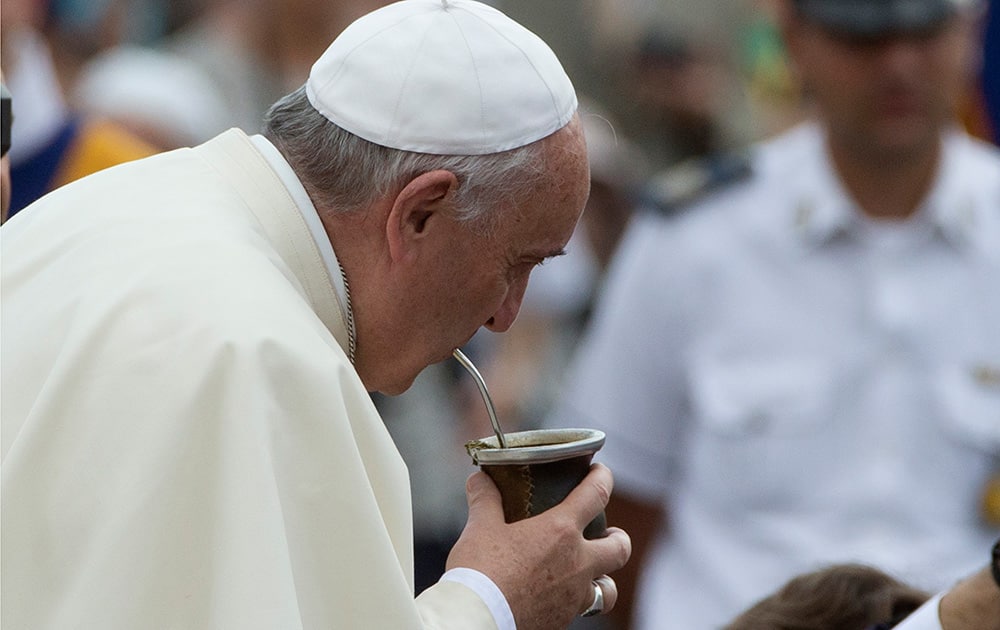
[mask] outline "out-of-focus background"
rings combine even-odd
[[[506,430],[540,427],[558,393],[562,376],[590,314],[604,272],[650,178],[670,174],[681,198],[690,177],[703,187],[705,177],[731,178],[734,171],[716,167],[752,142],[785,130],[803,117],[805,107],[776,27],[776,3],[768,0],[496,0],[491,3],[541,36],[557,53],[578,90],[590,152],[593,186],[587,210],[567,254],[535,272],[519,318],[508,335],[479,334],[466,349],[488,381]],[[11,164],[12,214],[58,185],[114,163],[202,142],[235,125],[253,134],[270,103],[304,83],[312,63],[350,21],[387,2],[358,0],[3,0],[0,64],[13,100]],[[466,516],[462,481],[473,470],[462,444],[492,431],[477,389],[458,364],[448,362],[430,367],[406,395],[375,398],[410,467],[414,496],[418,591],[437,580]],[[984,37],[982,79],[970,88],[958,116],[970,133],[990,142],[997,142],[1000,75],[994,17],[991,38]],[[606,622],[596,619],[579,622],[593,629]]]

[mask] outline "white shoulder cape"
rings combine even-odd
[[[368,395],[344,353],[346,335],[335,293],[309,232],[286,190],[244,134],[233,130],[195,149],[184,149],[110,169],[60,189],[13,218],[2,230],[2,616],[5,629],[321,629],[494,628],[488,608],[468,587],[446,581],[413,598],[411,509],[407,472]]]

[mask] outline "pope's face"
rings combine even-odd
[[[797,19],[792,20],[787,34],[790,53],[806,89],[812,96],[821,118],[826,124],[832,141],[857,154],[895,161],[935,149],[940,129],[953,118],[955,108],[972,70],[971,57],[973,53],[970,18],[957,17],[926,32],[892,35],[875,39],[858,39],[832,33],[810,22]]]
[[[549,176],[528,201],[503,210],[494,230],[485,230],[475,224],[451,220],[432,254],[416,272],[406,307],[405,326],[399,331],[398,352],[394,358],[391,378],[378,387],[379,391],[392,394],[403,392],[427,365],[451,358],[453,350],[465,344],[483,326],[495,332],[505,332],[513,323],[518,313],[531,271],[545,260],[563,253],[584,208],[589,189],[589,173],[583,136],[578,122],[574,121],[552,138],[550,145]]]

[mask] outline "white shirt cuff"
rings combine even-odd
[[[908,616],[900,623],[894,627],[894,630],[942,630],[939,612],[939,603],[944,593],[939,593],[929,600],[919,608]]]
[[[490,578],[480,572],[473,569],[460,567],[449,570],[442,575],[439,581],[453,581],[464,585],[471,589],[484,601],[491,613],[499,630],[516,630],[513,614],[506,599],[501,591]]]

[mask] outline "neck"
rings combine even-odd
[[[1000,630],[1000,586],[993,579],[988,568],[982,570],[953,587],[941,600],[939,610],[943,630]]]
[[[905,219],[915,214],[933,184],[938,166],[941,147],[940,141],[935,142],[933,146],[919,152],[888,154],[852,150],[843,144],[832,140],[827,144],[834,167],[844,186],[863,213],[870,217],[878,219]]]
[[[338,260],[349,295],[350,304],[346,305],[351,314],[355,352],[351,359],[363,382],[368,386],[371,371],[369,365],[374,337],[371,328],[378,309],[372,306],[372,292],[377,293],[377,253],[379,248],[373,221],[370,214],[363,212],[339,213],[317,208],[322,222]]]

